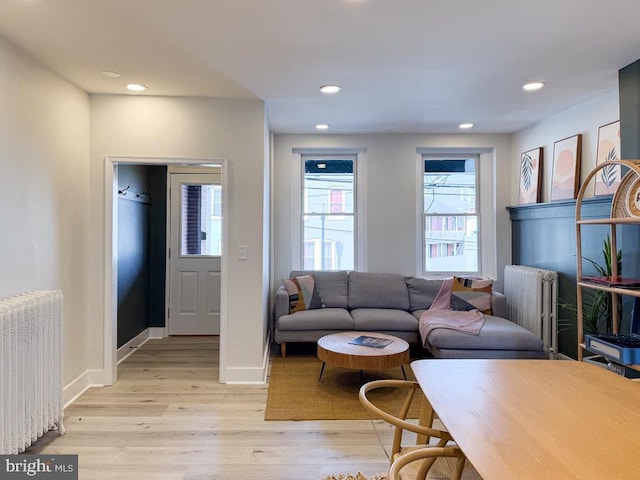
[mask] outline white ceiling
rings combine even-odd
[[[640,0],[483,0],[0,0],[0,34],[87,92],[124,94],[127,81],[148,85],[147,95],[205,96],[265,100],[272,130],[277,133],[313,133],[315,123],[329,123],[331,133],[423,132],[427,133],[458,132],[459,122],[475,122],[474,132],[513,132],[560,111],[616,89],[618,70],[640,58]],[[342,93],[326,97],[317,89],[328,82],[343,85]],[[542,91],[525,93],[520,86],[527,81],[544,81],[547,85]],[[104,71],[118,71],[122,77],[113,80],[100,74]]]

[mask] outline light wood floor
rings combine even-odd
[[[227,385],[218,383],[218,337],[171,337],[166,339],[150,341],[119,365],[118,380],[113,386],[90,389],[65,410],[65,436],[50,432],[25,453],[79,454],[79,480],[127,479],[146,480],[203,480],[207,479],[270,480],[318,480],[331,473],[363,472],[368,475],[384,473],[388,467],[387,459],[376,435],[376,429],[386,445],[390,444],[390,430],[380,422],[360,421],[267,422],[263,421],[268,385]]]

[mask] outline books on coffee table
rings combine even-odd
[[[354,339],[349,342],[351,344],[365,346],[375,348],[383,348],[394,341],[386,338],[363,335]]]

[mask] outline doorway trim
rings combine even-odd
[[[109,155],[105,157],[104,169],[104,286],[103,303],[104,307],[103,352],[104,385],[112,385],[117,379],[117,278],[118,274],[117,261],[118,211],[117,207],[118,191],[116,170],[119,164],[158,166],[180,165],[185,166],[219,166],[221,170],[222,200],[222,245],[228,245],[228,194],[227,189],[228,181],[228,159],[212,157],[203,158],[193,157],[122,156],[113,156]],[[226,370],[227,344],[227,285],[228,259],[226,251],[223,249],[221,260],[221,296],[219,374],[221,378]],[[167,331],[167,297],[165,301],[165,336]],[[167,283],[164,289],[168,289]]]

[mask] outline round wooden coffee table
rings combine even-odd
[[[387,334],[368,332],[349,331],[326,335],[317,341],[317,356],[323,363],[320,374],[319,380],[321,380],[326,364],[337,367],[360,370],[362,376],[362,370],[382,370],[392,368],[401,367],[405,380],[406,376],[404,364],[408,363],[410,358],[409,351],[409,344],[404,340]],[[365,345],[369,343],[379,342],[391,342],[381,348]],[[359,340],[364,344],[353,344]]]

